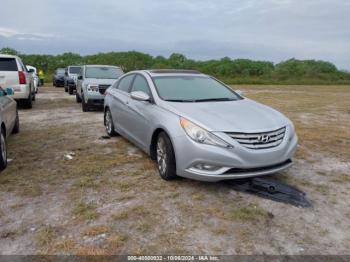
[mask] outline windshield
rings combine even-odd
[[[230,89],[216,80],[209,77],[201,76],[167,76],[163,77],[153,77],[159,95],[162,99],[167,101],[182,102],[194,102],[217,101],[229,101],[243,99]]]
[[[56,75],[64,75],[65,73],[65,69],[57,69],[56,73],[58,74]]]
[[[110,79],[118,79],[123,73],[123,71],[121,69],[113,67],[87,67],[85,71],[85,77],[87,78],[91,78]]]
[[[81,69],[81,67],[69,67],[69,73],[74,74],[79,74]]]

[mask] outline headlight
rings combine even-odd
[[[90,83],[87,87],[87,91],[90,92],[98,92],[99,90],[98,85],[90,85]]]
[[[182,117],[180,117],[180,123],[182,127],[186,133],[190,138],[196,142],[204,144],[219,146],[228,148],[232,146],[227,143],[210,132],[200,127],[188,120]]]

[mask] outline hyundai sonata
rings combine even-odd
[[[205,181],[216,181],[242,178],[272,174],[282,171],[292,165],[292,160],[297,144],[297,138],[292,122],[281,113],[269,107],[256,102],[241,95],[213,77],[192,70],[143,70],[130,72],[122,77],[107,89],[104,105],[104,122],[107,132],[110,136],[120,134],[150,155],[152,159],[156,160],[160,176],[165,180],[169,180],[179,176]]]

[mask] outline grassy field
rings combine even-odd
[[[162,181],[158,176],[155,165],[148,157],[123,138],[101,139],[104,132],[102,112],[83,113],[79,104],[61,88],[46,87],[41,89],[33,109],[20,111],[21,133],[11,137],[8,143],[9,156],[12,160],[7,169],[0,174],[0,254],[197,254],[201,253],[214,254],[347,254],[350,249],[350,139],[350,86],[237,86],[233,88],[243,90],[246,96],[276,108],[288,116],[295,124],[300,141],[295,166],[274,177],[296,186],[306,192],[313,203],[313,208],[303,209],[234,191],[227,183],[205,183],[183,179],[170,182]],[[68,160],[63,156],[70,152],[74,159]]]

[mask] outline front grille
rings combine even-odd
[[[100,94],[104,94],[106,90],[106,89],[110,87],[110,85],[99,85],[98,88],[99,86],[99,90]]]
[[[275,147],[279,145],[280,145],[283,140],[285,133],[286,127],[281,128],[273,131],[257,133],[247,133],[229,132],[225,133],[227,134],[243,146],[250,149],[266,149]]]

